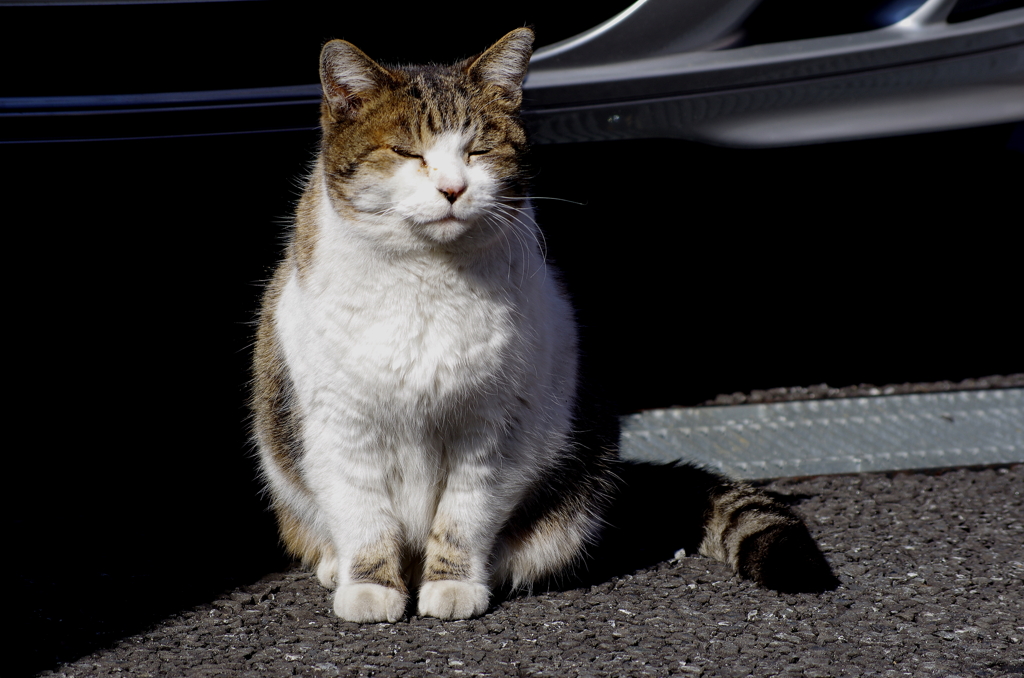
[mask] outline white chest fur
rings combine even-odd
[[[436,407],[471,392],[477,386],[501,379],[502,371],[523,360],[531,349],[513,300],[501,297],[501,290],[492,289],[452,269],[448,262],[430,260],[432,256],[420,254],[401,261],[376,262],[347,260],[326,263],[313,276],[329,280],[304,281],[295,272],[282,293],[279,309],[281,339],[298,388],[344,390],[335,395],[377,402],[375,406]]]
[[[280,296],[276,313],[278,334],[302,410],[312,417],[346,418],[375,430],[390,429],[390,434],[405,429],[418,438],[424,429],[464,424],[467,417],[478,417],[502,427],[514,402],[544,403],[531,418],[541,417],[550,428],[550,415],[567,420],[574,383],[575,334],[571,309],[549,276],[537,247],[527,247],[517,238],[493,238],[489,247],[460,254],[434,247],[397,253],[382,250],[365,234],[366,224],[354,228],[325,204],[321,207],[317,249],[311,266],[301,274],[294,269]],[[565,405],[551,408],[550,401],[565,400]]]

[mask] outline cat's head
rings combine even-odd
[[[481,54],[449,66],[382,66],[347,41],[335,40],[325,44],[321,56],[322,105],[320,118],[323,131],[321,158],[331,202],[338,214],[352,219],[397,247],[419,243],[445,245],[484,240],[502,224],[513,224],[525,193],[523,171],[526,137],[519,116],[524,78],[532,50],[533,32],[525,27],[512,31]]]

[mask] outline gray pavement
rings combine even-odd
[[[702,557],[685,556],[584,586],[500,600],[482,619],[455,622],[413,617],[395,624],[360,625],[340,621],[331,614],[329,594],[310,575],[292,568],[163,620],[150,628],[42,676],[404,676],[431,675],[466,676],[1020,676],[1024,673],[1024,464],[998,468],[960,469],[937,473],[861,474],[775,480],[764,487],[788,498],[807,523],[842,583],[837,590],[821,594],[778,594],[732,576],[725,566]],[[654,513],[649,520],[669,525],[676,517]]]

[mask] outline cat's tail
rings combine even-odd
[[[699,553],[727,563],[739,574],[771,589],[788,592],[833,590],[838,582],[803,522],[788,506],[755,488],[722,479],[721,484],[709,490],[703,537],[698,548]]]
[[[789,592],[817,592],[834,589],[838,581],[802,520],[790,507],[786,500],[692,464],[678,463],[665,465],[627,462],[620,464],[621,492],[608,515],[609,527],[602,538],[592,578],[596,580],[650,566],[669,559],[681,549],[688,553],[699,553],[723,561],[739,574],[768,588]]]

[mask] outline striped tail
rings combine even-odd
[[[695,465],[684,463],[664,465],[626,462],[619,466],[620,492],[607,515],[608,528],[604,532],[586,581],[595,583],[618,574],[635,571],[670,559],[681,549],[688,553],[699,553],[723,561],[739,574],[765,587],[786,592],[818,592],[834,589],[839,583],[801,519],[784,503],[753,487],[733,481]]]
[[[803,522],[789,507],[757,489],[720,478],[721,485],[709,489],[703,537],[698,548],[699,553],[727,563],[740,575],[768,588],[785,592],[816,592],[836,588],[838,582]]]

